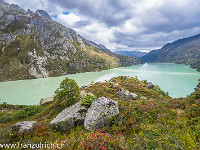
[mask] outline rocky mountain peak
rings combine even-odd
[[[44,17],[50,19],[51,19],[51,18],[47,12],[43,10],[38,10],[34,13],[37,14],[42,17]]]
[[[12,4],[10,5],[22,11],[26,11],[24,9],[19,6],[15,4]]]

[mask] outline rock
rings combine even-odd
[[[108,121],[115,116],[119,114],[118,103],[118,102],[105,97],[101,97],[95,100],[94,100],[87,112],[84,123],[84,127],[87,129],[99,129],[106,124],[110,122]]]
[[[128,98],[134,100],[136,100],[138,96],[137,94],[133,93],[128,93]]]
[[[119,85],[119,83],[117,83],[112,86],[114,87],[118,87]]]
[[[85,107],[81,105],[81,101],[78,102],[70,107],[67,108],[57,115],[55,119],[52,120],[50,124],[54,127],[58,129],[65,130],[71,130],[76,125],[83,125],[84,123],[85,115],[86,117],[87,108],[85,108]]]
[[[80,93],[80,97],[83,99],[87,94],[93,96],[94,96],[91,92],[81,91]]]
[[[122,98],[128,97],[128,95],[129,91],[122,90],[122,91],[117,92],[116,96],[117,94],[117,97]]]
[[[42,98],[40,101],[40,105],[44,105],[42,104],[53,101],[55,99],[53,97],[49,97],[47,98]]]
[[[146,87],[146,88],[151,89],[153,89],[154,85],[152,84],[148,84]]]
[[[111,82],[109,83],[116,82],[116,79],[112,78],[108,81]]]
[[[51,19],[51,18],[47,12],[43,10],[38,10],[34,13],[37,14],[41,17],[45,17],[46,18]]]
[[[34,129],[36,129],[37,122],[35,121],[25,121],[23,122],[19,122],[12,126],[11,129],[14,134],[14,132],[17,133],[28,133],[33,132]]]
[[[147,98],[143,96],[139,99],[144,100],[148,99]]]
[[[16,7],[14,8],[18,9],[22,11],[26,11],[24,9],[19,6],[15,4],[11,4],[11,6]]]
[[[199,91],[200,91],[200,87],[197,87],[196,90]]]

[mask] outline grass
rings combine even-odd
[[[58,144],[62,142],[66,146],[62,149],[136,149],[140,150],[149,149],[200,149],[200,129],[199,131],[200,123],[200,91],[196,91],[189,96],[185,98],[172,99],[157,86],[155,89],[147,89],[146,86],[149,82],[145,81],[140,81],[135,78],[116,77],[116,82],[112,83],[108,82],[98,83],[100,82],[95,83],[91,86],[83,90],[91,91],[97,98],[103,96],[108,97],[114,100],[118,101],[120,114],[111,120],[110,121],[111,123],[105,126],[100,130],[95,131],[89,130],[85,130],[83,126],[77,126],[73,129],[69,131],[58,131],[49,127],[50,121],[60,112],[65,108],[65,103],[59,101],[56,97],[54,101],[39,107],[43,108],[38,113],[37,111],[31,116],[27,116],[18,120],[9,120],[6,122],[1,122],[0,125],[1,129],[0,134],[2,138],[0,138],[0,143],[8,143],[10,142],[15,143],[19,142],[24,143],[28,142],[29,143],[33,142],[37,143],[42,142],[56,143]],[[20,135],[10,135],[9,128],[12,124],[23,120],[38,121],[38,129],[32,133]],[[116,93],[122,88],[130,91],[147,98],[147,100],[140,99],[136,100],[130,100],[127,98],[117,98]],[[6,113],[12,113],[13,115],[22,110],[26,110],[27,106],[16,106],[5,104],[0,105],[1,110],[5,110]],[[35,106],[28,106],[28,110],[34,110]],[[119,86],[115,86],[113,85],[119,82]]]

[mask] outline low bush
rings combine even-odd
[[[9,122],[11,121],[23,119],[27,118],[31,116],[33,116],[37,114],[43,110],[43,107],[42,106],[38,106],[32,105],[34,106],[26,106],[18,110],[14,111],[9,111],[5,113],[1,113],[0,122],[1,123]]]
[[[113,138],[110,134],[106,133],[102,133],[101,130],[100,131],[96,131],[87,136],[86,139],[81,142],[77,149],[77,150],[81,149],[79,150],[85,149],[92,150],[97,149],[95,150],[99,149],[97,150],[110,149],[119,150],[121,149],[118,143],[118,141]]]
[[[96,97],[88,94],[81,100],[81,102],[82,100],[81,105],[88,107],[90,107],[91,103],[96,99]]]

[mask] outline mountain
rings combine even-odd
[[[82,72],[98,71],[117,67],[134,65],[142,63],[142,61],[133,57],[127,57],[115,54],[111,52],[104,46],[100,44],[99,45],[82,37],[72,30],[51,19],[47,12],[40,10],[36,11],[35,13],[30,10],[26,11],[16,5],[11,5],[1,0],[0,1],[0,81],[38,78],[58,76],[75,73]]]
[[[195,68],[200,71],[200,34],[194,36],[182,39],[177,40],[172,43],[169,43],[164,46],[160,49],[158,50],[154,50],[150,52],[141,58],[143,61],[148,62],[165,62],[180,63],[184,64],[191,65],[191,67]]]
[[[143,56],[147,54],[147,52],[135,51],[118,51],[114,52],[114,53],[126,56],[129,56],[141,58]]]

